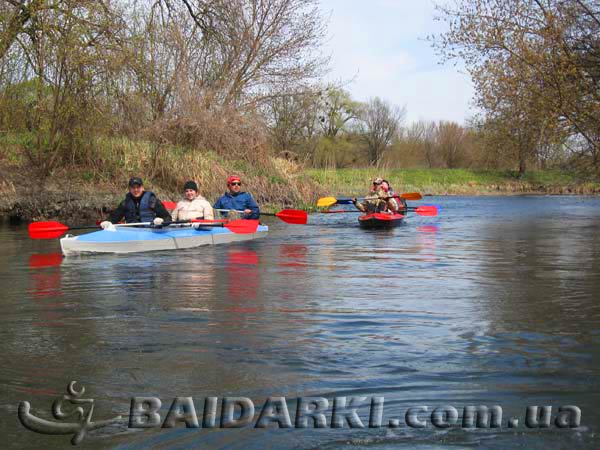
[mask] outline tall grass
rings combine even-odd
[[[57,168],[44,180],[38,179],[39,185],[50,191],[71,193],[75,197],[92,197],[107,194],[113,201],[126,192],[128,179],[132,176],[139,176],[143,178],[147,189],[151,189],[165,200],[179,200],[182,196],[182,187],[186,180],[194,180],[198,183],[201,194],[212,202],[226,190],[226,180],[229,175],[236,174],[242,178],[243,189],[253,194],[259,204],[279,207],[311,204],[324,191],[317,182],[305,175],[298,164],[279,158],[262,155],[256,159],[228,159],[213,151],[168,144],[160,144],[147,140],[135,140],[119,137],[99,137],[94,140],[95,160],[87,165],[68,165]],[[20,142],[24,136],[0,136],[0,165],[13,173],[12,182],[19,187],[22,181],[18,175],[27,173],[27,179],[31,179],[32,168],[20,151]]]
[[[591,192],[596,192],[600,190],[600,183],[579,179],[577,175],[560,171],[530,171],[524,177],[519,179],[517,172],[504,170],[435,169],[391,169],[365,168],[363,169],[339,169],[335,170],[319,169],[311,169],[307,171],[310,177],[320,184],[328,187],[331,194],[359,195],[364,193],[368,190],[373,179],[377,177],[388,179],[396,192],[420,191],[425,194],[488,194],[502,192],[547,192],[551,193],[574,192],[584,193]]]

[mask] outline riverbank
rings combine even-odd
[[[132,176],[140,176],[144,181],[146,189],[154,191],[162,200],[177,201],[182,198],[181,188],[186,180],[196,180],[202,195],[212,202],[226,191],[226,180],[229,174],[236,174],[242,177],[244,190],[252,193],[257,201],[265,209],[286,207],[307,208],[327,192],[307,175],[300,165],[282,158],[254,154],[246,160],[228,159],[217,153],[167,145],[158,146],[148,141],[133,141],[121,138],[103,138],[96,141],[93,163],[67,165],[51,171],[45,171],[43,165],[37,167],[31,164],[23,149],[22,136],[3,136],[0,140],[0,216],[14,221],[45,220],[53,219],[68,220],[73,224],[86,223],[103,219],[123,198],[127,190],[127,181]]]
[[[395,192],[420,192],[424,195],[509,195],[513,194],[590,195],[600,194],[600,181],[585,179],[575,174],[558,171],[530,171],[519,179],[516,172],[503,170],[437,169],[383,169],[369,168],[367,169],[310,169],[305,172],[321,186],[326,186],[332,195],[363,195],[374,177],[382,177],[389,180]]]
[[[251,192],[264,210],[275,210],[287,207],[306,209],[314,208],[316,199],[325,195],[363,195],[374,177],[381,176],[389,180],[396,192],[418,191],[425,195],[568,194],[600,194],[600,185],[598,181],[583,179],[573,174],[555,171],[528,172],[521,180],[513,172],[458,169],[303,169],[300,165],[282,158],[253,155],[244,160],[226,158],[214,152],[165,145],[161,146],[142,140],[136,141],[120,138],[97,138],[92,164],[72,164],[50,171],[45,171],[43,165],[34,166],[25,155],[23,137],[6,135],[0,138],[0,217],[19,221],[59,219],[75,224],[101,220],[119,203],[127,190],[126,181],[133,175],[144,178],[146,188],[157,193],[163,200],[176,201],[181,198],[180,188],[187,179],[197,180],[202,195],[212,202],[226,190],[225,179],[234,172],[242,177],[245,190]]]

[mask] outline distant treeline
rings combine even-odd
[[[97,146],[102,137],[123,137],[150,142],[154,174],[173,148],[213,152],[223,158],[265,164],[269,157],[280,156],[314,167],[356,167],[360,166],[511,169],[522,173],[531,168],[599,169],[600,163],[600,12],[597,0],[455,0],[451,6],[440,7],[439,15],[450,24],[448,33],[430,38],[445,59],[461,58],[474,80],[479,114],[468,123],[436,122],[405,123],[406,110],[377,97],[363,103],[353,100],[342,84],[323,84],[328,62],[319,50],[326,35],[326,20],[317,0],[142,0],[131,2],[104,0],[0,0],[0,133],[18,135],[19,148],[30,165],[45,174],[70,165],[94,167],[104,164]]]

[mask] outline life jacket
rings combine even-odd
[[[139,211],[131,194],[127,194],[125,201],[125,219],[127,223],[149,222],[153,221],[157,214],[150,208],[150,201],[154,195],[152,192],[145,190],[139,203]]]
[[[386,211],[387,207],[386,200],[379,198],[371,198],[365,201],[365,208],[368,213],[378,213]],[[367,197],[384,197],[388,194],[386,191],[380,188],[375,191],[369,191]]]
[[[404,214],[407,206],[405,200],[397,196],[396,195],[390,186],[387,190],[382,187],[382,189],[386,194],[389,198],[387,200],[386,204],[385,211],[390,212],[396,214]],[[390,207],[390,204],[394,206],[395,207]]]

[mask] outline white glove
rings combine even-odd
[[[153,225],[156,226],[161,226],[163,223],[164,221],[165,220],[159,217],[156,217],[153,221]]]
[[[110,228],[113,224],[109,221],[103,221],[100,223],[100,227],[103,229],[107,229]]]

